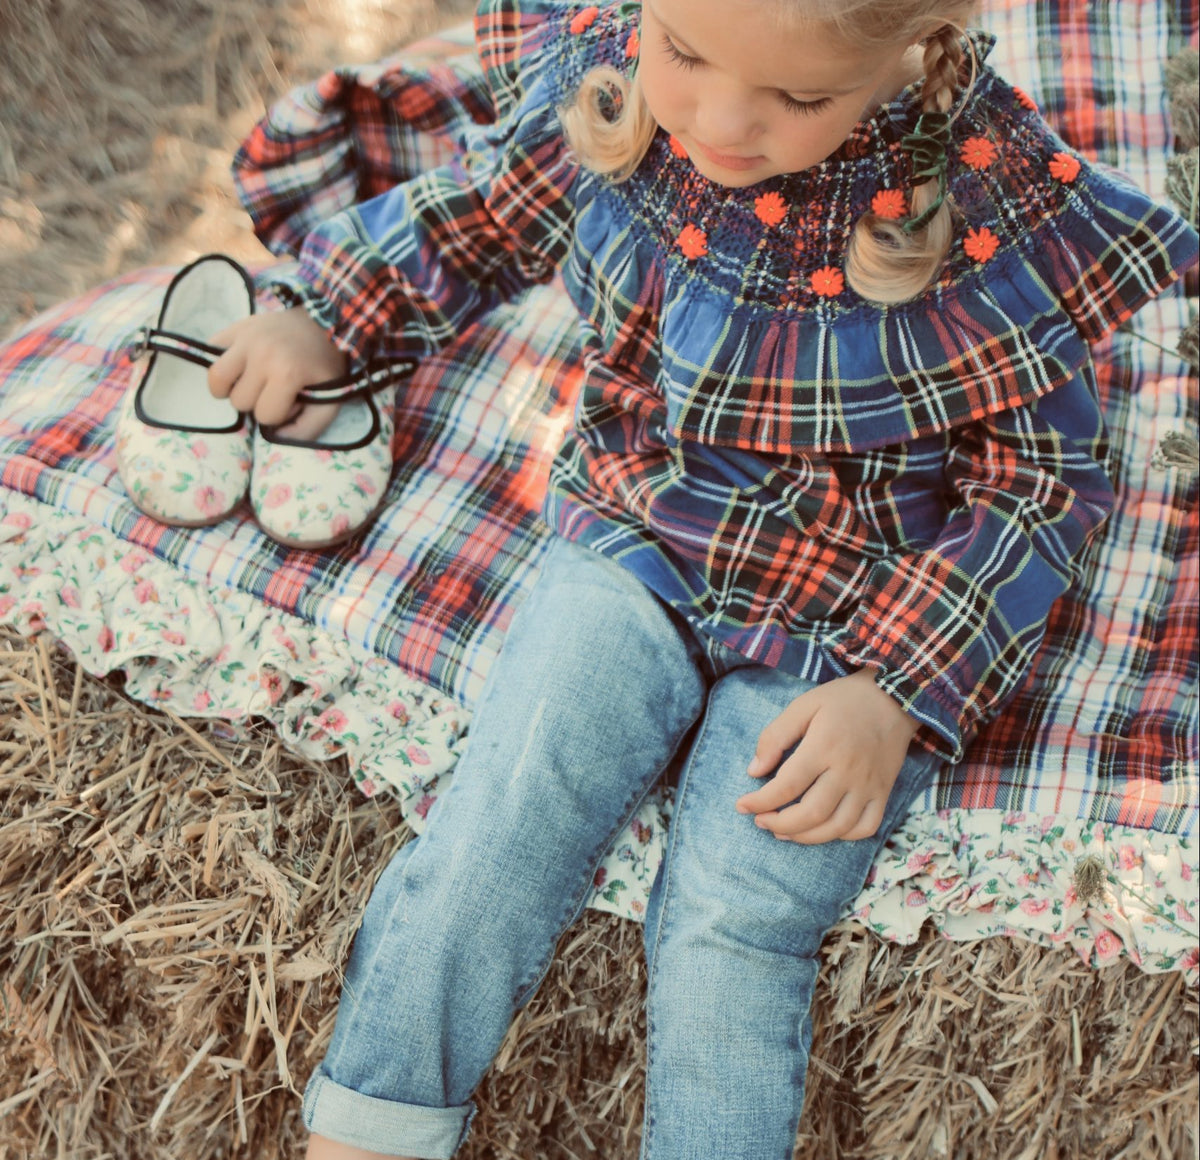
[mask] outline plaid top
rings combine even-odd
[[[757,660],[818,680],[870,665],[882,686],[922,722],[921,741],[952,759],[1028,670],[1051,604],[1071,583],[1081,551],[1112,505],[1088,342],[1101,338],[1172,281],[1196,258],[1196,236],[1176,214],[1071,152],[1023,97],[985,65],[952,130],[950,190],[961,213],[950,257],[938,281],[915,301],[886,309],[858,298],[841,275],[850,224],[911,186],[911,164],[899,144],[920,112],[915,85],[861,123],[822,165],[736,191],[708,183],[661,133],[632,179],[617,187],[580,168],[564,145],[556,112],[595,63],[628,69],[637,6],[592,7],[535,0],[498,0],[481,6],[476,32],[494,119],[458,158],[333,216],[302,238],[299,268],[274,287],[304,308],[357,358],[432,354],[521,287],[560,274],[583,319],[583,379],[573,425],[552,467],[545,519],[560,533],[616,558],[698,627]],[[986,58],[991,39],[973,36],[977,56]]]

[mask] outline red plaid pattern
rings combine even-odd
[[[632,180],[618,187],[580,171],[565,147],[555,111],[593,64],[622,65],[634,10],[612,6],[577,32],[573,6],[538,0],[497,0],[480,8],[476,37],[498,120],[472,144],[482,162],[469,172],[456,161],[338,213],[305,236],[298,269],[275,285],[290,301],[304,305],[353,355],[427,355],[445,345],[516,287],[548,279],[557,267],[584,320],[584,377],[574,424],[552,468],[545,517],[553,529],[618,559],[682,614],[747,656],[819,680],[865,665],[923,726],[921,740],[953,759],[1028,672],[1052,604],[1073,583],[1082,551],[1111,508],[1111,490],[1100,466],[1103,432],[1085,340],[1097,340],[1170,284],[1195,257],[1195,236],[1176,214],[1081,162],[1069,183],[1056,178],[1054,158],[1070,148],[987,67],[958,120],[953,155],[988,133],[990,165],[959,166],[950,187],[970,227],[985,221],[1003,246],[986,268],[954,246],[943,278],[916,302],[885,310],[840,293],[813,298],[814,272],[841,265],[845,240],[830,223],[851,220],[839,197],[861,213],[881,185],[903,184],[909,162],[896,142],[917,112],[914,92],[859,128],[822,171],[774,179],[784,229],[764,236],[753,191],[707,186],[661,134]],[[685,221],[707,239],[702,253],[684,255],[674,241]],[[987,56],[992,40],[978,36],[977,55]]]

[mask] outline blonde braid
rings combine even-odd
[[[953,106],[958,83],[958,73],[963,60],[959,29],[947,23],[926,41],[923,62],[925,80],[922,92],[922,110],[932,112],[948,112]]]
[[[912,234],[906,232],[900,222],[882,219],[869,211],[856,222],[847,251],[846,274],[848,283],[861,297],[884,304],[895,304],[919,296],[942,269],[953,237],[953,208],[949,196],[926,225]],[[964,58],[959,29],[947,23],[925,42],[924,59],[925,82],[922,91],[922,112],[949,112],[955,103],[958,87],[958,73]],[[926,181],[910,190],[909,218],[917,218],[933,204],[938,194],[937,181]]]

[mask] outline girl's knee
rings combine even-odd
[[[733,820],[720,827],[719,837],[710,829],[690,829],[681,824],[663,868],[662,942],[683,930],[693,937],[732,948],[742,947],[789,954],[814,955],[826,931],[837,922],[849,902],[858,893],[871,860],[845,842],[806,846],[777,838],[755,826],[751,817],[737,815],[730,804]]]

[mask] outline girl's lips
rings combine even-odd
[[[723,168],[739,171],[749,170],[761,165],[766,158],[760,155],[746,156],[723,153],[698,142],[695,144],[700,152],[711,162]]]

